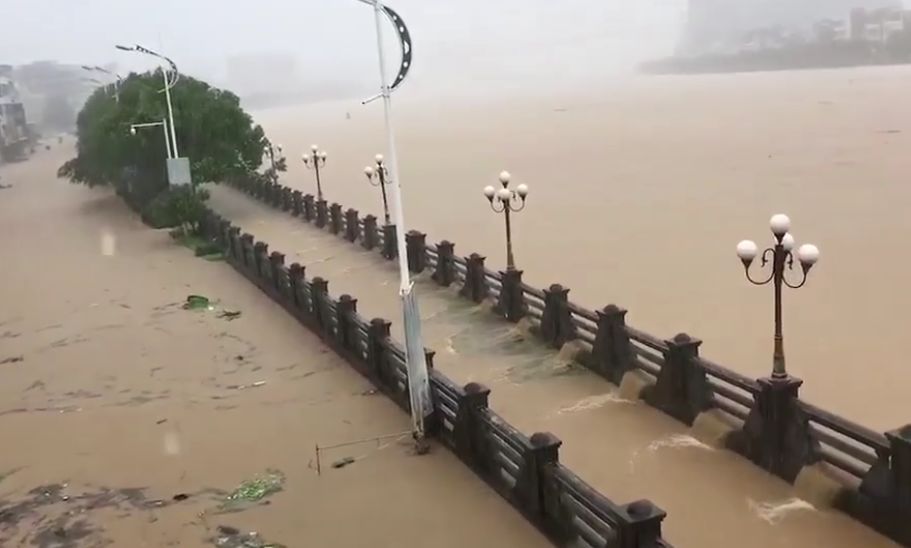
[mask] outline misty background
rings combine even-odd
[[[182,71],[248,97],[266,93],[300,94],[315,99],[373,92],[376,87],[377,71],[372,10],[355,0],[263,0],[256,2],[213,0],[162,0],[154,3],[134,0],[4,0],[4,7],[13,20],[0,35],[0,64],[18,65],[42,60],[113,67],[122,74],[154,68],[151,58],[114,50],[114,43],[145,45],[173,58]],[[579,85],[628,72],[645,59],[672,53],[686,18],[687,0],[562,0],[556,3],[537,0],[397,0],[391,3],[410,27],[415,45],[415,64],[407,87],[411,93],[487,93],[519,87],[547,88]]]

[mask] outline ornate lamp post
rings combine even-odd
[[[268,141],[266,142],[265,152],[268,156],[270,161],[271,169],[270,171],[271,177],[274,183],[278,183],[278,166],[284,158],[283,155],[283,148],[281,144],[275,145]]]
[[[369,166],[364,169],[364,172],[371,185],[380,187],[382,196],[384,212],[385,225],[391,225],[386,190],[386,186],[388,179],[388,172],[384,162],[384,158],[382,154],[375,155],[376,168]]]
[[[327,152],[319,150],[318,144],[312,145],[310,153],[306,153],[302,154],[302,160],[304,164],[308,169],[312,169],[315,173],[318,194],[317,195],[318,201],[323,201],[323,194],[321,188],[320,169],[325,166],[327,158]]]
[[[808,273],[819,257],[819,249],[813,244],[804,244],[796,252],[802,271],[802,277],[799,283],[793,284],[786,278],[786,272],[793,269],[794,256],[792,252],[795,244],[794,238],[789,232],[791,223],[789,217],[783,214],[775,214],[770,221],[770,227],[775,239],[774,245],[761,253],[761,268],[771,262],[771,272],[767,278],[759,280],[754,279],[750,273],[750,266],[758,254],[758,247],[753,241],[743,240],[737,246],[737,253],[744,266],[747,279],[755,285],[764,285],[772,283],[774,288],[774,344],[772,381],[787,381],[789,377],[785,364],[782,330],[782,287],[786,286],[795,289],[802,287],[806,282]]]
[[[511,178],[509,172],[503,171],[498,178],[503,188],[498,190],[491,186],[485,187],[484,192],[494,212],[504,214],[506,233],[507,265],[507,271],[516,271],[512,247],[511,222],[510,214],[519,212],[525,208],[526,200],[529,190],[525,184],[519,184],[515,190],[508,188]]]

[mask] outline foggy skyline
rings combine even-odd
[[[298,56],[302,85],[324,81],[376,82],[375,36],[371,9],[355,0],[264,0],[254,3],[212,0],[141,2],[134,0],[84,0],[78,3],[59,0],[6,0],[13,24],[0,33],[0,63],[21,64],[42,59],[77,64],[118,64],[122,73],[155,67],[153,59],[114,50],[114,44],[141,44],[172,57],[183,72],[219,83],[224,79],[229,56],[253,53],[289,53]],[[619,0],[569,0],[547,3],[534,0],[461,0],[398,0],[391,3],[412,30],[416,53],[413,81],[500,79],[537,80],[543,85],[630,69],[645,58],[671,53],[685,16],[686,0],[646,0],[629,7]]]

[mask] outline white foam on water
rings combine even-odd
[[[454,346],[453,336],[450,336],[445,339],[445,345],[444,350],[446,353],[454,355],[458,353]]]
[[[811,503],[799,498],[793,497],[783,501],[771,502],[758,502],[752,499],[748,499],[748,503],[751,510],[759,518],[773,525],[779,522],[788,515],[794,512],[801,511],[815,511],[816,509]]]
[[[176,432],[166,432],[163,441],[165,455],[172,456],[180,455],[181,449],[179,438]]]
[[[104,256],[114,256],[116,253],[116,236],[111,232],[107,230],[103,230],[101,234],[100,241],[101,254]]]
[[[691,435],[685,434],[675,434],[667,437],[652,441],[647,447],[648,451],[653,453],[664,448],[695,448],[712,451],[714,448]]]
[[[647,453],[654,454],[663,449],[695,449],[713,451],[714,448],[694,437],[687,434],[675,434],[652,441],[644,448]],[[643,451],[643,448],[639,448],[633,451],[628,462],[630,474],[634,472],[637,464]]]
[[[613,392],[595,395],[584,398],[571,405],[561,407],[557,412],[558,415],[572,413],[600,408],[608,404],[618,403],[623,404],[635,403],[623,398]]]

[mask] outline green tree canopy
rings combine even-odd
[[[122,82],[118,95],[112,85],[99,89],[88,99],[77,118],[77,156],[61,167],[60,175],[76,182],[91,185],[122,185],[131,171],[143,185],[152,186],[146,194],[151,198],[166,187],[166,152],[162,128],[144,128],[131,135],[131,124],[163,121],[167,116],[161,71],[151,73],[132,74]],[[212,87],[204,82],[183,75],[171,93],[180,156],[189,158],[194,182],[218,182],[234,175],[253,172],[261,166],[265,142],[263,131],[240,106],[238,97],[232,93]]]

